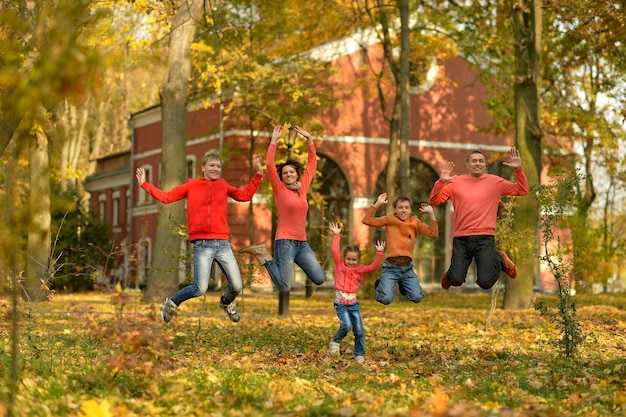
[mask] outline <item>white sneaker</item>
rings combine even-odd
[[[178,306],[174,303],[172,299],[168,297],[164,300],[161,311],[161,316],[163,320],[165,323],[169,323],[174,315]]]
[[[355,358],[355,362],[359,364],[363,364],[364,362],[364,356],[356,356]]]
[[[221,297],[219,303],[219,304],[222,309],[227,313],[231,321],[236,322],[240,321],[241,317],[239,313],[237,312],[236,307],[235,301],[234,301],[227,305],[223,303]]]
[[[331,355],[334,355],[339,353],[340,351],[340,344],[332,340],[331,341],[329,345],[329,351]]]

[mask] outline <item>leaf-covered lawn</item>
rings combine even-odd
[[[626,299],[622,296],[582,296],[577,299],[577,313],[586,337],[577,358],[560,357],[556,327],[532,308],[520,311],[495,310],[487,329],[485,323],[491,302],[491,294],[432,293],[420,305],[401,300],[387,307],[361,296],[361,307],[366,329],[366,364],[354,363],[352,334],[344,340],[340,356],[328,355],[328,344],[338,327],[330,293],[316,292],[311,300],[292,294],[290,318],[277,318],[277,296],[258,295],[248,291],[237,301],[243,320],[232,324],[218,305],[218,293],[184,303],[171,323],[164,325],[159,316],[160,305],[141,303],[137,294],[56,295],[51,302],[37,304],[30,316],[28,304],[20,305],[20,357],[21,377],[17,402],[18,416],[461,416],[626,416]],[[0,394],[5,405],[0,404],[0,414],[4,414],[9,391],[11,306],[7,298],[0,300],[2,309]],[[556,300],[544,295],[547,305],[556,305]]]

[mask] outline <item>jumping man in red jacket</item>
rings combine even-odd
[[[208,153],[202,159],[203,178],[197,179],[189,179],[185,184],[177,186],[166,192],[147,182],[144,169],[140,168],[136,169],[136,177],[140,186],[160,202],[167,204],[187,198],[187,217],[189,241],[194,244],[194,283],[177,292],[173,297],[165,298],[160,315],[166,323],[170,321],[181,303],[189,299],[198,297],[207,291],[209,282],[211,264],[215,260],[225,274],[229,284],[219,303],[233,322],[238,322],[241,318],[235,307],[235,299],[244,287],[240,271],[229,242],[229,227],[227,223],[229,197],[237,201],[250,201],[257,190],[263,175],[263,170],[260,155],[253,155],[253,164],[258,172],[243,189],[234,187],[221,177],[222,161],[219,155]]]

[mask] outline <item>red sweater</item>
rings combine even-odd
[[[466,174],[457,176],[446,183],[440,180],[436,181],[430,196],[429,203],[434,206],[441,204],[450,199],[454,207],[455,221],[453,237],[479,235],[494,235],[497,217],[497,212],[500,200],[503,195],[510,196],[522,196],[527,195],[529,190],[528,183],[524,170],[520,168],[515,170],[516,184],[493,174],[484,174],[479,177],[473,177]]]
[[[367,265],[363,265],[359,264],[352,268],[346,266],[343,259],[340,254],[340,234],[334,234],[331,246],[331,252],[336,266],[334,275],[335,279],[334,285],[334,289],[349,293],[356,293],[363,278],[363,275],[377,270],[382,261],[383,255],[383,251],[377,251],[375,258],[371,264]]]
[[[189,179],[185,184],[177,186],[166,192],[147,182],[142,183],[142,188],[159,201],[166,204],[178,201],[187,197],[187,216],[189,240],[204,239],[229,239],[229,227],[227,222],[228,210],[228,196],[237,201],[250,201],[259,186],[263,175],[257,173],[244,188],[237,188],[230,185],[222,178],[215,180],[208,180],[203,177],[199,179]]]
[[[275,157],[277,146],[276,144],[270,144],[266,158],[266,162],[269,179],[273,190],[277,212],[278,219],[275,240],[286,239],[302,241],[307,241],[306,230],[306,219],[308,208],[307,193],[316,170],[317,161],[316,156],[316,150],[314,144],[308,144],[308,158],[306,167],[301,176],[300,180],[302,187],[299,191],[295,191],[288,189],[279,178],[275,163]]]

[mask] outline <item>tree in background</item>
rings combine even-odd
[[[169,45],[167,59],[167,71],[160,87],[162,122],[162,159],[159,177],[159,187],[167,190],[186,181],[186,152],[180,150],[186,149],[187,133],[187,125],[188,81],[192,74],[191,47],[198,23],[203,17],[205,0],[191,0],[181,3],[175,11],[169,34]],[[175,290],[178,285],[178,255],[180,251],[180,235],[171,232],[170,219],[184,219],[184,202],[159,206],[155,244],[155,253],[152,273],[144,296],[146,300],[154,301],[162,298],[163,293]]]
[[[21,274],[21,264],[26,263],[25,279],[23,283],[24,297],[31,301],[47,297],[47,289],[41,284],[49,278],[50,226],[49,142],[51,109],[65,98],[79,96],[92,83],[94,70],[99,61],[99,52],[87,44],[84,32],[102,15],[89,11],[90,2],[82,0],[52,0],[44,2],[3,2],[0,6],[0,46],[0,151],[2,157],[9,156],[10,162],[5,168],[25,168],[20,162],[28,160],[29,190],[24,199],[22,191],[11,187],[25,183],[7,183],[4,189],[5,215],[8,226],[3,232],[3,264],[11,265],[13,296],[12,345],[10,381],[11,393],[8,403],[8,414],[12,415],[18,380],[17,354],[18,350],[18,278]],[[5,172],[4,180],[15,180],[16,171]],[[28,199],[27,208],[14,206]],[[19,244],[27,236],[26,250]],[[4,154],[9,148],[9,155]]]
[[[49,155],[53,110],[54,106],[69,97],[78,97],[92,84],[94,69],[99,61],[99,52],[89,46],[84,30],[100,17],[100,13],[90,13],[89,1],[68,1],[60,0],[42,3],[29,2],[13,4],[3,3],[0,10],[3,18],[3,26],[1,30],[3,49],[0,79],[0,111],[2,115],[0,130],[0,149],[4,151],[11,144],[14,158],[21,158],[25,153],[29,161],[29,199],[28,210],[20,220],[13,218],[16,212],[12,210],[7,215],[11,229],[8,240],[12,248],[16,248],[15,236],[27,235],[26,253],[25,296],[32,300],[46,298],[47,293],[40,282],[49,278],[50,234],[50,170]],[[12,197],[10,191],[5,198]]]
[[[609,278],[618,275],[621,256],[625,248],[619,220],[623,216],[625,179],[623,145],[626,135],[621,119],[621,113],[626,97],[624,74],[626,70],[626,57],[623,52],[623,43],[626,38],[626,20],[623,1],[610,3],[575,0],[561,0],[546,5],[550,35],[546,40],[544,72],[546,81],[544,87],[547,113],[545,128],[552,141],[549,154],[550,163],[557,174],[562,170],[579,172],[583,179],[575,189],[575,209],[565,223],[570,228],[574,250],[570,253],[575,266],[573,273],[575,280],[589,284],[596,282],[605,286]]]
[[[457,54],[455,46],[447,33],[452,22],[437,1],[423,3],[412,5],[402,0],[394,3],[366,0],[355,2],[355,18],[358,23],[354,26],[364,30],[375,30],[383,52],[383,61],[379,63],[369,62],[369,68],[375,81],[382,113],[389,126],[389,137],[388,157],[385,172],[385,190],[393,200],[397,189],[404,195],[409,194],[410,155],[408,151],[410,107],[410,96],[408,90],[410,86],[417,87],[423,82],[434,59],[443,59]],[[389,206],[385,208],[390,212],[394,209]],[[393,97],[391,103],[388,102],[388,97]]]

